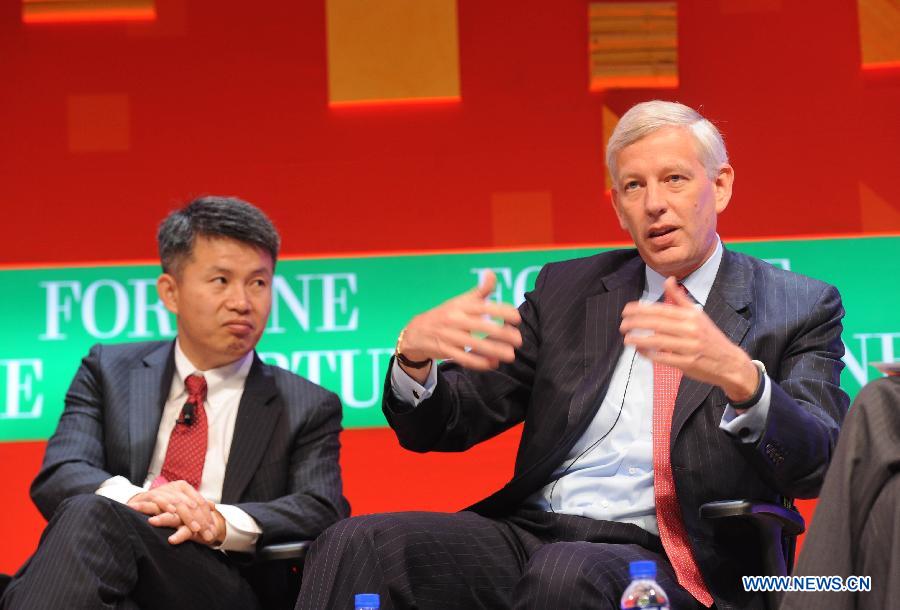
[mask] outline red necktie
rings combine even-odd
[[[184,381],[189,395],[186,404],[192,404],[194,409],[192,422],[189,426],[184,420],[184,409],[172,431],[161,472],[152,483],[151,489],[171,481],[184,480],[195,488],[199,489],[208,444],[208,424],[204,406],[207,390],[205,378],[201,375],[191,375]]]
[[[670,433],[675,402],[682,375],[680,369],[654,362],[653,432],[653,454],[654,488],[658,526],[663,547],[676,573],[679,584],[701,603],[708,607],[712,605],[713,601],[695,561],[681,514],[675,487],[670,458]],[[666,296],[665,303],[674,304],[673,300]]]

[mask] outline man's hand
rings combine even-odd
[[[624,336],[625,345],[634,345],[638,352],[650,360],[678,368],[686,375],[696,380],[721,387],[731,402],[742,402],[754,395],[759,379],[759,373],[749,357],[741,348],[730,341],[703,311],[697,308],[694,302],[679,289],[674,278],[669,276],[664,285],[667,296],[674,300],[674,304],[630,302],[623,309],[620,331]],[[640,331],[652,331],[651,335]]]
[[[485,370],[496,368],[500,362],[512,362],[515,358],[514,349],[522,344],[521,332],[514,326],[520,323],[521,319],[517,309],[507,304],[488,302],[487,298],[494,290],[496,282],[494,272],[487,272],[479,286],[413,318],[406,327],[401,347],[403,355],[415,361],[451,358],[462,366],[472,369]],[[414,369],[404,367],[400,367],[420,383],[426,380],[430,368]],[[495,322],[487,317],[501,319],[502,323]]]
[[[165,514],[177,516],[179,525],[187,529],[190,535],[195,535],[207,543],[214,542],[218,533],[213,514],[214,508],[195,488],[185,481],[181,480],[161,485],[148,491],[137,494],[128,500],[128,506],[142,513],[156,517]],[[155,521],[151,518],[151,524],[174,528],[171,517]],[[184,541],[180,529],[173,537],[177,535],[180,542]]]
[[[210,546],[219,545],[223,542],[226,534],[226,524],[224,518],[215,508],[213,503],[207,502],[214,524],[212,533],[206,530],[195,532],[183,522],[179,514],[171,512],[165,512],[152,516],[149,520],[150,524],[159,527],[169,527],[177,530],[169,537],[168,541],[174,545],[180,544],[189,540],[201,544]]]

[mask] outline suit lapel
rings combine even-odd
[[[237,503],[257,469],[281,413],[281,404],[278,399],[278,391],[270,368],[259,360],[258,356],[254,353],[254,360],[247,378],[240,402],[222,489],[222,503]]]
[[[130,380],[130,404],[126,406],[129,412],[130,462],[130,481],[136,485],[141,486],[146,478],[153,450],[156,442],[163,409],[169,391],[174,370],[174,342],[162,345],[145,357],[139,366],[131,371]]]
[[[635,257],[613,273],[603,278],[604,291],[586,299],[584,375],[570,403],[568,415],[567,430],[583,428],[585,423],[593,417],[606,391],[613,371],[623,349],[623,338],[619,330],[622,310],[627,302],[638,300],[642,294],[644,283],[644,263],[639,257]]]
[[[737,255],[725,249],[720,267],[708,297],[704,311],[724,334],[735,344],[739,345],[749,329],[751,322],[746,309],[751,300],[751,284],[752,278],[749,267],[741,263]],[[674,409],[671,434],[673,442],[690,416],[703,402],[712,390],[713,386],[684,376],[680,385]]]

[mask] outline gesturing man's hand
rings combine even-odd
[[[515,349],[523,344],[521,334],[516,326],[521,320],[518,310],[510,305],[488,301],[488,296],[495,290],[496,278],[493,272],[488,272],[477,287],[447,301],[413,318],[405,329],[400,347],[404,356],[413,361],[452,359],[463,367],[478,370],[496,369],[500,362],[512,362],[515,358]],[[400,366],[414,378],[421,382],[426,379],[430,369],[415,369],[404,367],[401,361]]]
[[[669,276],[665,283],[665,293],[675,304],[630,302],[623,309],[620,329],[626,345],[633,345],[639,353],[651,360],[678,368],[688,377],[721,387],[731,402],[743,402],[754,394],[760,377],[749,356],[738,346],[731,342],[713,322],[678,286],[674,278]]]

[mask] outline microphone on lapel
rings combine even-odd
[[[188,398],[182,409],[180,419],[175,423],[180,423],[189,426],[193,424],[196,418],[195,413],[195,408],[201,408],[206,397],[207,387],[205,378],[199,374],[192,374],[185,379],[185,386],[188,392]]]
[[[186,402],[181,411],[181,416],[176,423],[182,424],[190,426],[194,423],[195,419],[195,406],[193,402]]]

